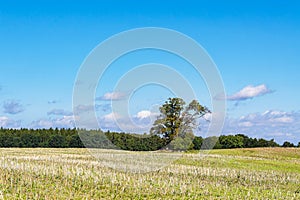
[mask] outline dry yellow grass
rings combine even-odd
[[[23,149],[13,148],[11,149],[0,149],[0,192],[0,198],[9,199],[300,199],[300,149],[263,148],[257,149],[214,150],[204,157],[196,153],[186,153],[178,160],[163,169],[146,173],[137,173],[117,171],[104,166],[99,162],[85,149]],[[121,154],[125,156],[129,153],[104,149],[102,159],[110,160],[112,154]],[[130,154],[139,156],[141,153],[135,152]],[[172,153],[161,152],[167,155]],[[122,160],[117,161],[122,165]]]

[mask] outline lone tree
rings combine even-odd
[[[154,123],[152,129],[151,127],[150,133],[154,135],[159,135],[166,139],[167,144],[169,143],[178,136],[184,138],[188,134],[192,134],[193,129],[197,128],[199,124],[198,119],[203,117],[205,114],[210,113],[209,109],[199,104],[199,102],[195,100],[191,101],[187,106],[182,98],[170,98],[159,108],[160,114],[157,119]]]

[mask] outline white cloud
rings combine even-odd
[[[277,123],[275,122],[282,123],[290,123],[294,121],[295,120],[291,117],[290,117],[284,116],[286,117],[279,117],[272,119],[270,119],[270,122],[274,122]]]
[[[16,121],[5,116],[0,116],[0,127],[9,128],[20,128],[21,124],[21,121],[20,120]]]
[[[108,114],[103,117],[104,120],[107,121],[116,121],[114,120],[119,119],[122,117],[117,113],[112,112]]]
[[[255,97],[262,96],[264,95],[272,92],[271,90],[267,88],[268,87],[264,84],[256,86],[254,86],[250,85],[245,87],[238,92],[230,96],[227,96],[226,100],[236,101],[240,101],[254,98]]]
[[[138,112],[136,116],[138,119],[144,119],[150,117],[152,115],[151,111],[145,110],[141,110],[143,111]]]
[[[74,128],[75,126],[75,121],[74,116],[61,116],[63,117],[52,119],[42,119],[34,121],[30,124],[30,127],[33,128],[57,128]]]
[[[120,120],[121,118],[121,116],[119,114],[111,112],[112,113],[107,114],[103,116],[98,119],[100,128],[105,130],[116,131],[121,131],[118,126],[116,122],[116,120]]]
[[[101,129],[126,132],[140,133],[149,132],[149,131],[152,126],[153,122],[158,114],[147,110],[142,110],[135,115],[128,117],[121,116],[120,114],[116,113],[110,113],[99,118],[99,124],[101,128]]]
[[[278,125],[278,123],[290,123],[294,122],[295,118],[299,117],[298,116],[298,113],[293,112],[287,113],[289,112],[275,111],[266,111],[262,113],[255,113],[249,114],[246,116],[242,116],[240,119],[240,121],[246,122],[244,121],[250,121],[255,122],[256,125],[265,124],[271,124]]]
[[[260,113],[253,113],[243,116],[239,118],[227,118],[224,128],[223,133],[243,133],[249,136],[256,137],[260,137],[270,139],[274,138],[277,142],[281,143],[287,140],[297,143],[300,141],[300,112],[286,112],[274,110],[272,111],[268,111]]]
[[[1,127],[5,126],[7,122],[9,119],[8,117],[3,116],[1,117],[0,118],[0,125]]]
[[[103,100],[107,101],[108,99],[108,101],[113,100],[119,100],[124,99],[127,95],[127,93],[121,92],[109,92],[107,93],[106,93],[102,96],[97,98],[96,100]]]
[[[32,128],[48,128],[53,127],[53,122],[51,120],[47,119],[41,119],[39,120],[33,121],[30,126]]]
[[[58,127],[72,127],[76,126],[73,124],[75,124],[74,122],[75,120],[73,116],[64,116],[61,118],[57,118],[59,119],[54,120],[54,124]]]
[[[248,121],[244,122],[242,122],[238,124],[238,126],[247,127],[252,127],[253,125],[254,124]]]
[[[212,120],[213,114],[211,113],[206,113],[203,117],[205,120],[210,121]]]

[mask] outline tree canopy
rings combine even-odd
[[[209,109],[199,104],[199,102],[195,100],[191,101],[186,107],[184,99],[178,98],[170,98],[159,108],[160,114],[154,123],[152,128],[149,132],[153,135],[160,135],[165,139],[168,144],[178,136],[183,138],[189,134],[193,133],[193,129],[194,129],[199,127],[199,123],[198,119],[204,116],[205,114],[210,113]]]
[[[158,150],[164,147],[166,143],[166,139],[157,135],[141,135],[129,133],[109,132],[111,131],[104,132],[100,130],[68,129],[8,129],[0,128],[0,147],[31,147],[80,148],[84,147],[93,148],[116,148],[110,144],[112,144],[121,149],[135,151],[153,151]],[[190,140],[182,139],[181,137],[175,138],[172,144],[173,149],[179,150],[194,149],[192,150],[209,149],[215,144],[214,149],[233,148],[242,148],[265,147],[277,147],[281,146],[272,139],[268,140],[261,138],[252,138],[242,134],[238,134],[236,135],[222,135],[219,137],[214,136],[203,138],[200,136],[196,136]],[[286,141],[281,147],[291,147],[296,146],[292,143]],[[297,146],[300,147],[300,141]]]

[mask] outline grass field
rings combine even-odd
[[[87,149],[24,149],[12,148],[10,149],[0,149],[0,199],[109,199],[300,199],[300,148],[268,148],[246,149],[212,150],[204,157],[195,152],[183,154],[181,158],[166,167],[159,170],[146,173],[135,173],[118,171],[102,166],[94,157],[90,155]],[[102,158],[110,159],[112,155],[117,154],[124,156],[128,154],[139,157],[139,153],[102,150]],[[170,155],[173,153],[162,152],[159,154]]]

